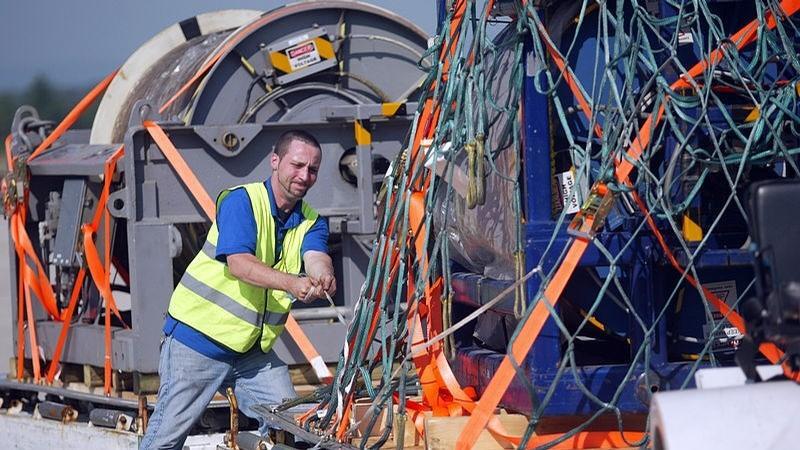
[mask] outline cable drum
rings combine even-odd
[[[231,35],[222,46],[228,47],[197,89],[186,117],[188,124],[218,125],[234,123],[299,122],[322,122],[321,108],[362,103],[379,103],[409,100],[421,83],[425,73],[417,67],[427,48],[427,37],[423,31],[403,18],[383,9],[357,2],[328,1],[292,4],[269,12]],[[310,43],[308,59],[291,58],[305,43]]]
[[[427,35],[414,24],[386,10],[358,2],[328,1],[291,4],[265,13],[249,10],[231,10],[202,14],[167,28],[138,49],[125,63],[103,97],[91,133],[91,143],[121,143],[130,121],[131,109],[136,101],[143,100],[167,120],[178,119],[189,125],[227,125],[236,123],[301,122],[320,122],[322,107],[409,100],[421,84],[423,73],[417,66],[427,49]],[[310,51],[298,55],[302,48],[306,44]],[[187,83],[190,87],[180,95],[176,95]]]
[[[134,52],[121,67],[118,75],[112,82],[101,100],[92,126],[90,144],[121,143],[128,127],[132,107],[139,99],[157,108],[171,97],[202,65],[232,31],[258,17],[262,13],[254,10],[225,10],[202,14],[172,25],[154,36]],[[191,97],[187,97],[163,113],[169,118],[185,107]]]

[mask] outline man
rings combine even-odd
[[[240,410],[246,415],[259,419],[261,435],[266,436],[269,428],[251,407],[261,404],[277,404],[296,395],[286,367],[271,349],[284,327],[293,299],[305,302],[335,293],[336,286],[331,259],[327,254],[328,225],[302,198],[315,183],[321,162],[321,148],[315,138],[306,132],[294,130],[280,136],[270,157],[272,176],[262,183],[253,183],[223,191],[217,199],[218,213],[202,250],[190,264],[171,298],[164,329],[166,337],[162,345],[159,372],[161,379],[157,404],[140,447],[144,449],[182,448],[188,433],[217,391],[223,392],[229,387],[234,389]],[[303,265],[307,276],[300,276]]]

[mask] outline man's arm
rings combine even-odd
[[[227,256],[227,264],[232,275],[243,282],[268,289],[275,289],[284,291],[296,298],[300,300],[305,301],[311,292],[315,290],[315,286],[314,281],[307,277],[300,277],[276,270],[264,264],[257,258],[253,255],[248,253],[240,253]]]
[[[331,258],[327,253],[313,250],[309,250],[302,254],[307,275],[314,281],[320,285],[323,291],[327,292],[331,297],[336,293],[336,284],[332,262]],[[319,292],[320,296],[324,296],[323,292]]]

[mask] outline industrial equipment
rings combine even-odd
[[[390,162],[401,150],[424,72],[427,37],[418,27],[392,13],[364,3],[330,1],[293,4],[264,13],[237,10],[202,14],[167,28],[139,48],[108,81],[91,130],[70,130],[63,134],[29,107],[20,107],[14,119],[9,152],[15,163],[7,179],[6,211],[18,213],[12,221],[12,239],[18,251],[29,240],[30,250],[22,259],[12,254],[14,313],[24,317],[13,337],[27,342],[19,359],[41,360],[41,378],[48,364],[66,363],[104,367],[105,316],[112,314],[110,331],[111,365],[115,370],[134,374],[135,391],[142,391],[141,375],[157,372],[160,329],[172,289],[191,258],[200,250],[210,219],[182,177],[189,170],[212,199],[223,188],[269,177],[268,154],[279,133],[298,126],[313,133],[323,145],[323,161],[318,183],[306,198],[330,223],[331,245],[340,286],[335,311],[325,302],[294,310],[293,316],[325,361],[336,361],[346,327],[336,317],[349,316],[360,291],[376,226],[376,190]],[[288,364],[305,363],[307,359],[287,335],[275,349]],[[160,129],[188,169],[176,168],[172,155],[155,143],[144,121]],[[59,138],[33,157],[35,150],[51,135]],[[26,273],[35,273],[36,283],[26,284]],[[99,270],[92,270],[91,255],[96,254]],[[18,266],[19,260],[31,264],[26,271]],[[69,337],[59,345],[60,334]]]
[[[308,398],[313,408],[294,422],[279,405],[263,413],[325,448],[337,448],[357,435],[371,436],[370,445],[396,444],[403,425],[428,438],[428,417],[470,416],[434,439],[461,450],[475,445],[485,428],[501,445],[632,447],[647,444],[647,416],[654,393],[694,387],[694,373],[706,367],[732,366],[745,329],[739,305],[754,285],[749,217],[743,205],[748,187],[758,181],[797,177],[798,66],[793,62],[800,38],[796,33],[798,2],[704,1],[692,2],[651,1],[615,2],[441,2],[446,14],[436,40],[439,63],[430,72],[408,143],[408,152],[396,160],[386,182],[388,195],[362,301],[358,305],[333,386]],[[779,363],[792,355],[787,342],[762,344],[760,361]],[[526,426],[508,433],[496,407],[524,414]]]
[[[88,221],[62,211],[92,211],[113,174],[110,158],[124,142],[121,177],[108,196],[109,212],[120,227],[82,243],[118,257],[117,273],[130,272],[131,318],[121,314],[114,335],[114,368],[148,372],[168,294],[201,241],[209,213],[179,164],[185,160],[207,192],[260,176],[265,146],[283,130],[301,123],[323,141],[323,173],[309,200],[327,217],[340,237],[339,277],[345,284],[336,301],[349,324],[342,324],[328,307],[293,311],[328,361],[339,361],[332,382],[301,398],[257,408],[269,422],[318,448],[401,446],[432,440],[426,423],[461,416],[458,431],[436,436],[441,448],[469,448],[484,439],[507,446],[633,447],[648,443],[647,415],[663,390],[660,406],[674,412],[707,368],[734,367],[738,348],[749,347],[751,361],[786,365],[770,367],[797,378],[797,294],[793,277],[754,273],[752,245],[781,235],[749,228],[764,217],[746,212],[747,190],[765,181],[798,178],[800,72],[799,1],[469,1],[439,1],[440,30],[429,46],[413,26],[376,9],[351,3],[296,4],[268,13],[225,36],[196,37],[196,48],[152,46],[165,63],[110,83],[92,132],[29,161],[32,218],[26,227],[54,272],[58,296],[50,316],[59,316],[80,265],[78,227]],[[772,292],[755,305],[756,342],[748,347],[742,302],[757,285]],[[88,283],[79,317],[112,320],[96,289]],[[17,133],[12,148],[32,150],[48,133]],[[51,343],[60,325],[42,313],[35,329]],[[174,87],[157,81],[183,63],[190,58],[194,68],[176,79]],[[33,127],[48,127],[30,111],[20,110],[16,126]],[[97,344],[92,358],[69,346],[70,359],[103,364]],[[763,261],[794,261],[792,253],[760,251]],[[759,388],[775,397],[799,390],[792,384]],[[277,350],[288,361],[301,360],[289,340]],[[497,407],[516,414],[513,430],[507,430]],[[82,332],[100,342],[102,327],[87,324]],[[199,26],[182,23],[179,28],[190,35]],[[771,187],[755,198],[772,202]],[[670,414],[659,410],[657,423],[666,424]]]

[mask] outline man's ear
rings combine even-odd
[[[270,161],[272,170],[275,171],[277,170],[279,162],[279,158],[277,154],[273,151],[270,156]]]

